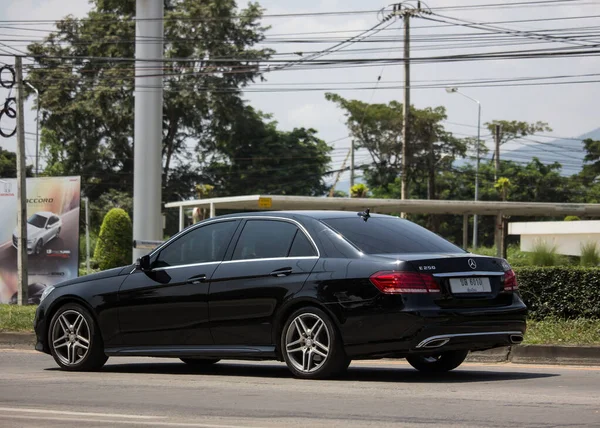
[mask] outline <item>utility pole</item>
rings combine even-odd
[[[134,163],[133,240],[144,241],[150,240],[157,241],[162,240],[163,234],[161,210],[162,184],[162,143],[163,81],[162,77],[164,36],[164,2],[156,0],[136,0],[136,43],[135,52],[136,56],[135,75]],[[133,252],[134,260],[148,252],[134,247]]]
[[[90,246],[89,223],[90,222],[89,215],[89,198],[84,196],[83,200],[85,203],[85,222],[86,244],[86,274],[90,274]]]
[[[498,175],[500,166],[500,142],[501,126],[497,124],[495,126],[494,140],[495,138],[495,166],[494,185],[498,179]]]
[[[350,176],[350,188],[354,187],[355,181],[355,148],[354,139],[352,139],[351,142],[351,155]],[[351,193],[350,191],[350,195],[351,197]]]
[[[26,185],[26,165],[24,115],[24,91],[22,61],[22,57],[15,57],[16,87],[17,119],[17,181],[18,185],[17,200],[18,207],[17,220],[17,257],[18,279],[19,288],[18,291],[18,305],[27,305],[28,301],[27,238],[27,208]]]
[[[495,241],[496,253],[497,257],[502,257],[503,253],[503,240],[504,232],[503,217],[501,213],[496,215],[495,224]],[[496,184],[498,177],[500,165],[500,142],[501,126],[497,124],[495,126],[494,138],[495,140],[495,161],[494,184]]]
[[[401,190],[401,200],[408,198],[407,177],[407,169],[408,165],[407,158],[407,148],[409,144],[410,134],[410,18],[423,14],[431,14],[431,10],[421,8],[421,1],[413,2],[407,2],[409,1],[393,5],[393,11],[392,15],[398,16],[402,16],[404,27],[404,81],[403,117],[402,132],[402,153]],[[405,218],[405,213],[401,213],[401,217]]]
[[[410,19],[412,10],[405,10],[403,14],[404,22],[404,78],[405,82],[404,89],[403,112],[403,131],[402,154],[402,168],[401,191],[401,198],[402,200],[406,199],[407,193],[407,148],[409,136],[410,95]]]

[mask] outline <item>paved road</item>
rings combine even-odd
[[[286,368],[280,363],[254,363],[234,362],[220,363],[210,368],[194,370],[176,360],[131,358],[112,358],[100,373],[67,373],[58,371],[51,357],[31,351],[17,350],[0,350],[0,427],[118,427],[141,426],[186,427],[361,427],[410,426],[461,427],[567,427],[600,426],[600,368],[467,364],[447,375],[423,376],[403,363],[375,362],[353,363],[345,378],[332,381],[303,381],[291,378]]]

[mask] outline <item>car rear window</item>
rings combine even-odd
[[[364,253],[369,254],[395,254],[418,253],[464,253],[463,249],[451,243],[432,232],[416,224],[404,219],[389,217],[370,217],[366,223],[361,217],[354,218],[338,218],[321,220],[342,235]]]

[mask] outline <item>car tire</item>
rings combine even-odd
[[[180,358],[181,361],[191,366],[197,366],[199,367],[212,365],[220,361],[220,359],[204,358]]]
[[[282,330],[280,340],[280,347],[282,355],[289,369],[295,377],[306,379],[321,379],[333,377],[342,373],[346,370],[350,362],[345,353],[340,335],[335,325],[329,316],[321,309],[314,307],[306,307],[295,311],[289,317]]]
[[[61,228],[59,227],[55,236],[55,238],[58,238],[60,234],[61,230]]]
[[[58,309],[52,318],[48,332],[48,342],[51,353],[60,368],[67,371],[94,371],[99,369],[104,365],[108,358],[104,353],[104,347],[102,338],[98,328],[93,318],[87,309],[77,303],[68,303]]]
[[[450,371],[456,368],[462,364],[468,355],[468,351],[456,350],[458,351],[447,351],[431,356],[427,356],[417,355],[406,357],[406,359],[412,367],[424,373],[442,373]]]

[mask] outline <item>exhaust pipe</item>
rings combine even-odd
[[[510,335],[509,339],[512,344],[518,344],[522,343],[523,339],[524,339],[523,335]]]
[[[418,347],[429,348],[438,348],[443,346],[447,344],[450,340],[449,338],[439,338],[428,341],[427,341],[420,346]]]

